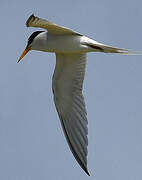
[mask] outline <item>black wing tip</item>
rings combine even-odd
[[[89,177],[90,175],[90,174],[87,169],[84,169],[84,170]]]
[[[60,113],[58,113],[61,121],[62,126],[65,134],[65,136],[68,142],[70,148],[75,158],[79,164],[80,166],[85,172],[89,177],[90,175],[87,168],[87,164],[85,164],[83,163],[74,149],[74,148],[71,143],[70,140],[70,139],[66,130],[66,129],[62,116],[61,117]],[[58,110],[56,111],[58,112]]]
[[[30,21],[35,19],[36,18],[33,13],[28,19],[26,22],[26,26],[29,27],[29,23]]]
[[[81,163],[79,163],[82,168],[89,177],[90,175],[90,174],[86,166],[85,166]]]
[[[90,174],[86,166],[79,160],[77,160],[82,169],[83,169],[88,176],[90,176]]]

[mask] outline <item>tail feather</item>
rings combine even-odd
[[[118,48],[110,46],[108,46],[100,43],[96,44],[98,43],[94,44],[87,44],[87,45],[95,50],[95,51],[107,53],[113,53],[127,55],[142,55],[142,51],[127,50],[127,49]]]
[[[104,46],[106,45],[102,46],[102,50],[103,49],[105,53],[114,53],[126,55],[142,55],[142,51],[126,50],[128,49],[117,48],[109,46]]]

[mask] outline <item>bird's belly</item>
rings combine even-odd
[[[47,42],[44,46],[43,48],[42,46],[42,52],[43,50],[47,52],[64,53],[74,53],[81,52],[85,51],[85,47],[84,50],[80,42],[81,37],[79,36],[73,35],[55,36],[55,34],[52,38],[52,36],[48,36],[47,41]]]

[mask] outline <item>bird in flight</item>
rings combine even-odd
[[[26,55],[28,51],[33,50],[56,53],[56,64],[52,81],[52,88],[54,97],[54,101],[62,127],[65,136],[71,151],[79,164],[84,171],[89,175],[90,175],[87,168],[87,152],[88,140],[87,136],[88,132],[87,124],[88,124],[84,98],[82,93],[82,89],[85,72],[86,60],[86,54],[89,52],[97,52],[110,53],[123,54],[128,55],[141,54],[141,52],[133,51],[114,47],[103,44],[95,41],[83,35],[68,28],[55,24],[44,19],[39,18],[32,15],[27,19],[26,25],[28,27],[33,27],[42,28],[46,31],[35,31],[29,38],[25,49],[19,59],[18,62]]]

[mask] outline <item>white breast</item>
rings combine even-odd
[[[83,36],[77,35],[55,35],[50,34],[47,32],[42,32],[44,33],[40,33],[34,40],[32,44],[32,49],[35,50],[43,51],[47,52],[64,53],[71,53],[75,52],[75,53],[79,52],[83,52],[83,48],[84,48],[84,52],[86,52],[86,47],[81,44],[81,40]]]

